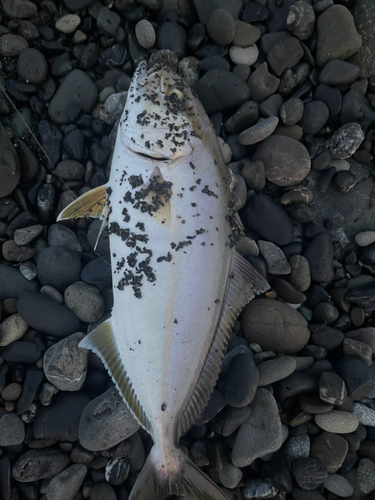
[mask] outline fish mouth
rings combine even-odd
[[[141,157],[155,161],[163,162],[170,161],[171,161],[171,158],[167,157],[156,156],[152,156],[152,154],[144,153],[145,152],[136,151],[133,149],[129,148],[132,152],[133,153],[138,156]]]

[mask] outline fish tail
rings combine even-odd
[[[194,464],[182,451],[178,446],[174,447],[167,457],[154,445],[138,477],[130,495],[129,500],[162,500],[171,495],[184,496],[190,499],[203,500],[228,500],[228,498],[215,483]]]

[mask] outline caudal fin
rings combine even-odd
[[[184,496],[190,499],[203,500],[228,500],[228,498],[214,482],[206,475],[177,447],[168,455],[168,458],[161,457],[155,445],[153,446],[145,464],[138,477],[130,495],[129,500],[163,500],[170,495]]]

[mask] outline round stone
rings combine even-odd
[[[1,394],[2,398],[7,401],[17,401],[21,395],[22,393],[22,387],[19,383],[15,382],[13,382],[6,386],[5,386]]]
[[[82,464],[73,464],[55,476],[49,483],[46,492],[46,496],[47,500],[73,500],[77,495],[87,473],[87,467]]]
[[[361,247],[365,247],[370,245],[375,242],[375,231],[366,231],[358,233],[355,237],[355,242]]]
[[[368,494],[375,490],[375,464],[370,458],[364,458],[359,461],[357,472],[357,482],[359,490],[363,493]]]
[[[265,350],[280,352],[284,354],[294,354],[301,350],[308,342],[310,335],[306,321],[302,315],[289,306],[284,303],[273,300],[265,299],[258,299],[253,301],[245,307],[242,318],[242,323],[243,333],[246,340],[251,343],[257,343]]]
[[[258,386],[263,387],[274,383],[285,378],[295,371],[296,365],[296,361],[293,357],[289,356],[284,356],[268,361],[266,361],[258,365],[259,379]]]
[[[353,405],[352,410],[354,414],[358,417],[359,421],[362,425],[371,427],[375,427],[375,410],[368,407],[363,404],[358,402],[354,402]]]
[[[305,40],[309,38],[313,33],[315,25],[315,13],[313,7],[308,3],[304,1],[298,0],[290,7],[286,23],[288,31],[292,33],[295,37],[301,40]]]
[[[337,374],[333,372],[326,372],[322,373],[319,379],[319,395],[322,400],[330,404],[337,405],[341,405],[344,401],[347,395],[347,393],[344,381]]]
[[[332,410],[329,412],[315,415],[315,421],[318,426],[327,432],[331,432],[341,434],[345,434],[353,432],[356,430],[359,424],[358,418],[352,413],[346,411]]]
[[[257,61],[259,54],[259,50],[255,44],[248,47],[240,47],[232,45],[229,51],[230,58],[234,64],[241,64],[251,66]]]
[[[104,498],[107,500],[116,500],[117,497],[115,491],[112,486],[107,483],[101,483],[94,485],[90,492],[90,500],[103,500]]]
[[[317,460],[309,457],[309,458],[301,457],[297,459],[294,459],[291,465],[291,469],[296,479],[298,486],[306,490],[311,490],[316,488],[322,484],[328,474],[327,469],[324,464]]]
[[[260,160],[264,163],[267,180],[279,186],[290,186],[300,182],[306,177],[310,170],[311,162],[307,149],[299,142],[287,137],[273,135],[262,142],[258,147],[253,158],[255,160]]]
[[[351,496],[353,493],[354,489],[351,483],[344,477],[338,474],[331,474],[324,480],[323,484],[324,488],[325,488],[332,493],[340,497],[344,497],[345,498]]]
[[[156,41],[156,35],[155,30],[152,24],[146,19],[143,19],[137,23],[135,27],[135,31],[136,37],[138,42],[143,48],[148,49],[154,46]]]
[[[13,476],[17,481],[24,482],[30,482],[51,478],[55,476],[64,469],[66,468],[70,461],[69,456],[65,453],[56,449],[50,448],[45,449],[26,451],[17,461],[14,465],[12,470]]]
[[[74,32],[80,24],[81,22],[81,18],[76,14],[67,14],[62,17],[56,21],[55,26],[56,29],[61,32],[65,34],[70,34]]]
[[[292,126],[296,124],[296,123],[300,121],[303,115],[304,109],[303,101],[298,98],[292,98],[287,101],[281,106],[280,111],[280,117],[283,122],[286,126]]]
[[[313,442],[311,452],[311,457],[318,459],[327,467],[328,473],[335,473],[340,468],[344,461],[348,451],[348,443],[346,439],[332,432],[323,431]]]
[[[71,284],[79,280],[81,269],[81,262],[75,251],[62,247],[51,246],[43,250],[39,256],[37,267],[39,281],[44,285],[49,285],[61,291],[65,290]]]
[[[326,145],[333,158],[338,159],[343,159],[348,158],[354,154],[357,150],[365,138],[365,136],[359,123],[347,123],[347,124],[338,129],[328,141]]]
[[[12,315],[7,317],[0,325],[0,346],[4,347],[16,341],[21,339],[28,330],[28,325],[22,318],[18,313]]]
[[[14,233],[14,242],[19,246],[27,245],[28,244],[41,234],[43,230],[43,226],[38,224],[38,225],[31,226],[23,228],[17,229]]]
[[[48,64],[46,59],[42,52],[34,48],[27,48],[22,51],[18,58],[17,63],[17,71],[20,77],[24,80],[33,84],[37,84],[38,85],[42,83],[46,80],[48,73]]]
[[[250,145],[255,144],[265,139],[271,135],[275,130],[278,124],[279,120],[276,116],[273,116],[261,121],[249,128],[245,130],[239,135],[238,140],[242,145]]]
[[[327,121],[329,117],[329,110],[327,106],[323,101],[315,100],[308,103],[304,106],[303,116],[299,123],[303,130],[304,135],[314,135],[318,133],[323,127]]]
[[[282,275],[289,274],[291,270],[290,266],[284,254],[280,248],[273,243],[268,241],[258,240],[258,246],[261,254],[266,262],[267,266],[267,271],[271,274],[278,275]]]
[[[185,57],[187,36],[184,28],[180,25],[174,22],[164,22],[159,28],[157,34],[157,46],[159,50],[168,50],[174,53],[174,57],[180,59]]]
[[[0,446],[15,446],[19,445],[24,441],[25,435],[25,427],[23,422],[20,417],[13,413],[3,415],[0,419]]]
[[[240,47],[248,47],[254,44],[258,41],[261,36],[261,30],[257,27],[243,21],[237,20],[235,22],[235,35],[233,41],[233,45]]]
[[[220,8],[214,10],[211,15],[208,22],[207,26],[207,30],[210,37],[213,41],[219,45],[226,45],[230,44],[233,40],[235,35],[235,22],[231,13],[224,9]]]
[[[18,35],[12,34],[5,34],[0,37],[0,55],[4,57],[15,57],[20,55],[23,51],[29,47],[28,41],[22,37]]]
[[[237,354],[232,360],[229,367],[225,382],[223,393],[227,403],[232,407],[239,408],[249,405],[254,398],[258,384],[259,374],[252,356],[245,354]]]
[[[103,315],[105,307],[104,301],[98,289],[92,285],[79,281],[67,287],[64,293],[65,304],[83,322],[90,323],[98,321]]]

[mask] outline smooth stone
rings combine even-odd
[[[135,32],[137,40],[141,47],[148,49],[154,46],[156,41],[156,35],[155,30],[152,24],[146,19],[142,19],[136,24],[135,28]]]
[[[260,252],[265,260],[267,265],[267,270],[270,274],[281,275],[285,275],[290,273],[291,269],[289,264],[284,254],[280,248],[273,243],[267,241],[259,240],[257,242]]]
[[[64,291],[71,284],[79,280],[81,269],[81,263],[79,258],[75,252],[67,248],[62,247],[51,246],[42,251],[39,257],[37,265],[38,269],[38,277],[42,285],[48,285],[52,286],[60,291]]]
[[[311,342],[316,345],[324,347],[328,352],[332,351],[340,347],[344,339],[344,334],[339,330],[328,326],[323,323],[323,324],[311,334]]]
[[[328,302],[322,302],[316,306],[314,310],[314,319],[317,321],[326,321],[328,325],[329,324],[332,323],[337,320],[339,316],[339,312],[334,305]]]
[[[319,395],[321,399],[327,403],[335,405],[341,405],[344,401],[347,395],[345,384],[341,377],[339,377],[336,373],[332,372],[325,372],[327,373],[322,373],[319,379]]]
[[[361,69],[357,66],[348,62],[337,59],[332,59],[325,65],[323,69],[319,75],[319,82],[322,84],[337,86],[345,85],[349,84],[353,82],[359,77]]]
[[[325,413],[333,409],[333,405],[326,403],[319,398],[319,396],[308,394],[310,395],[302,395],[299,400],[299,405],[302,411],[306,413],[316,414],[321,413]]]
[[[323,484],[324,488],[330,492],[340,497],[345,497],[343,498],[350,497],[353,493],[354,489],[350,482],[344,477],[338,474],[331,474],[324,480]]]
[[[375,464],[370,458],[364,458],[359,461],[357,471],[357,482],[359,490],[364,494],[368,494],[375,490]]]
[[[352,412],[357,416],[360,423],[361,424],[365,426],[371,427],[375,427],[375,410],[359,402],[354,402],[352,408]]]
[[[303,115],[304,111],[304,105],[302,100],[298,98],[291,98],[282,105],[280,111],[280,117],[283,122],[286,126],[292,126],[298,123],[301,119]]]
[[[1,3],[5,13],[12,19],[26,19],[31,17],[38,11],[36,4],[27,0],[19,0],[15,1],[11,0],[2,0]]]
[[[43,230],[43,226],[38,224],[39,225],[30,226],[25,228],[17,229],[14,233],[14,242],[19,246],[27,245],[41,234]]]
[[[96,20],[97,22],[97,26],[100,32],[107,35],[114,37],[116,36],[116,33],[121,21],[121,17],[113,11],[108,8],[104,6],[100,8],[100,10]]]
[[[12,343],[21,339],[28,330],[28,325],[17,312],[7,317],[0,325],[0,347],[5,347]]]
[[[259,379],[258,386],[263,387],[274,383],[285,378],[295,371],[296,366],[296,362],[294,358],[290,356],[283,356],[272,360],[266,361],[258,365]]]
[[[347,160],[343,159],[333,159],[330,163],[329,168],[334,167],[336,170],[336,172],[347,171],[350,169],[350,164]]]
[[[66,468],[70,461],[69,455],[59,450],[51,448],[39,450],[32,450],[28,451],[21,456],[14,465],[12,471],[13,477],[20,482],[29,482],[52,478]]]
[[[350,398],[354,400],[360,400],[366,397],[372,388],[373,383],[370,370],[364,362],[358,358],[353,356],[345,356],[340,359],[336,365],[336,371],[341,376],[344,381]]]
[[[264,62],[252,73],[248,81],[248,85],[250,90],[250,96],[253,101],[260,103],[275,93],[280,83],[280,79],[269,73],[268,69],[267,62]]]
[[[283,449],[286,456],[289,464],[290,464],[292,460],[299,458],[306,458],[310,456],[310,439],[308,435],[302,434],[303,435],[292,436],[287,440]]]
[[[186,51],[186,46],[187,36],[185,31],[182,26],[174,22],[165,22],[160,25],[157,34],[157,48],[160,50],[169,50],[174,53],[175,57],[179,59],[184,58]]]
[[[313,7],[308,3],[304,1],[299,0],[290,6],[288,16],[286,20],[286,24],[288,31],[292,33],[295,37],[301,40],[307,40],[313,33],[315,25],[315,13]]]
[[[66,248],[75,252],[78,254],[82,254],[82,248],[80,244],[74,231],[67,227],[61,224],[53,224],[49,227],[48,234],[48,245],[52,247],[61,247]]]
[[[59,31],[65,34],[71,34],[77,29],[81,22],[81,18],[76,14],[66,14],[57,20],[55,24],[55,28]]]
[[[246,22],[251,23],[255,22],[262,21],[268,18],[269,14],[269,10],[261,3],[255,2],[256,3],[251,3],[246,6],[242,14],[242,20]]]
[[[348,9],[342,5],[334,5],[323,12],[318,18],[316,26],[317,32],[317,38],[316,61],[318,67],[323,67],[329,60],[336,59],[345,60],[357,52],[360,48],[362,44],[362,38],[357,32],[352,15]]]
[[[361,247],[365,247],[370,245],[375,242],[375,231],[365,231],[358,233],[355,237],[355,242]]]
[[[233,40],[235,35],[235,22],[232,14],[223,8],[218,8],[213,11],[209,19],[207,26],[207,31],[210,37],[213,41],[219,45],[226,45],[230,44]]]
[[[244,354],[239,354],[231,360],[225,382],[223,394],[228,404],[233,407],[240,408],[249,405],[254,398],[257,389],[259,377],[258,370],[251,356]]]
[[[83,385],[85,381],[87,372],[87,368],[88,350],[79,348],[78,344],[86,336],[82,333],[78,332],[53,345],[46,350],[43,360],[43,368],[46,379],[61,391],[78,391]]]
[[[354,21],[362,38],[363,43],[358,52],[351,57],[351,62],[357,65],[361,68],[361,76],[366,78],[373,76],[373,61],[375,45],[374,44],[374,36],[375,34],[373,21],[374,9],[374,5],[372,0],[364,0],[361,2],[356,2],[353,7],[352,14],[353,12]]]
[[[93,486],[90,491],[90,500],[100,500],[104,499],[109,500],[116,500],[117,498],[115,491],[111,485],[107,483],[98,483]]]
[[[17,401],[21,395],[22,393],[22,387],[19,383],[15,382],[13,382],[6,386],[5,386],[1,393],[2,398],[7,401]]]
[[[257,46],[255,44],[248,47],[240,47],[232,45],[229,51],[230,58],[234,64],[241,64],[251,66],[256,63],[257,59],[258,59],[259,53]]]
[[[247,101],[240,106],[236,112],[225,121],[224,126],[225,130],[229,133],[240,133],[245,129],[254,125],[257,121],[259,117],[259,111],[257,103],[253,101]]]
[[[278,352],[285,354],[295,354],[305,346],[309,339],[310,333],[307,327],[307,323],[303,316],[286,304],[274,300],[264,299],[257,299],[246,306],[242,318],[242,326],[245,339],[249,342],[254,342],[260,345],[263,350],[268,350]]]
[[[82,414],[79,427],[79,440],[82,446],[92,451],[105,450],[110,448],[133,435],[140,427],[133,417],[117,391],[115,387],[110,387],[105,393],[95,398],[87,405]]]
[[[324,232],[314,236],[314,237],[305,250],[304,255],[308,261],[310,267],[311,279],[319,283],[330,283],[333,279],[334,275],[333,262],[333,247],[331,238],[329,233]]]
[[[317,384],[317,380],[312,376],[308,374],[301,372],[296,371],[284,379],[279,382],[278,387],[280,398],[284,399],[288,397],[297,396],[306,393],[311,392],[316,390]]]
[[[246,227],[254,231],[263,239],[279,245],[287,245],[292,241],[294,233],[293,224],[286,210],[280,205],[273,201],[271,197],[261,193],[257,193],[252,196],[243,210],[243,219]]]
[[[342,159],[348,158],[354,154],[357,150],[365,138],[364,134],[361,127],[358,123],[348,123],[337,130],[327,142],[327,146],[333,158]]]
[[[84,152],[84,136],[82,130],[73,130],[66,135],[63,140],[63,147],[67,154],[72,160],[79,161],[83,160]]]
[[[21,175],[19,161],[17,153],[7,133],[0,123],[0,198],[4,198],[13,192],[17,186]]]
[[[336,173],[334,180],[340,192],[340,193],[345,194],[355,187],[358,182],[358,178],[353,174],[351,172],[343,171],[341,172]]]
[[[359,424],[358,418],[352,413],[346,411],[332,410],[326,413],[320,414],[316,414],[314,417],[316,424],[325,431],[340,434],[345,434],[353,432],[356,430]]]
[[[42,52],[34,48],[27,48],[22,51],[18,58],[17,63],[17,71],[20,77],[24,80],[32,84],[38,85],[44,82],[48,75],[48,64],[46,59]]]
[[[230,463],[225,465],[219,472],[219,476],[221,484],[225,487],[231,489],[236,488],[236,487],[242,479],[243,473],[239,468]]]
[[[244,423],[250,418],[251,413],[251,409],[247,406],[240,408],[234,408],[227,406],[224,410],[218,414],[213,421],[215,430],[217,432],[221,435],[227,437],[233,433]]]
[[[240,174],[245,181],[247,187],[259,193],[265,186],[266,179],[265,178],[265,170],[263,162],[259,161],[255,161],[243,160],[243,167]]]
[[[271,117],[261,121],[249,128],[245,130],[240,134],[238,139],[241,145],[250,145],[255,144],[265,139],[271,135],[277,127],[279,120],[275,115]]]
[[[22,444],[25,438],[25,427],[23,422],[20,417],[13,413],[3,415],[0,419],[0,446],[16,446]]]
[[[36,293],[25,293],[18,299],[17,306],[20,315],[28,325],[37,330],[47,334],[59,337],[65,337],[80,330],[80,323],[77,317],[66,307],[55,302],[42,294]]]
[[[325,500],[325,496],[324,496],[317,490],[316,489],[312,490],[305,490],[296,486],[294,486],[291,493],[293,498],[296,500]]]
[[[265,389],[259,388],[253,401],[250,406],[251,410],[251,418],[240,427],[235,439],[231,458],[234,465],[238,467],[244,467],[251,464],[257,458],[278,450],[282,444],[282,432],[281,423],[276,402],[273,396]]]
[[[103,315],[105,307],[104,301],[99,290],[92,285],[80,281],[78,281],[67,287],[64,293],[65,304],[82,322],[91,323],[98,321]]]
[[[287,278],[297,291],[304,292],[309,288],[311,283],[310,266],[308,261],[305,256],[299,255],[294,255],[290,258],[289,263],[291,268],[291,272]]]
[[[49,483],[46,492],[46,500],[74,500],[79,491],[87,473],[87,467],[82,464],[73,464],[55,476]]]
[[[313,171],[318,172],[325,170],[329,167],[331,166],[332,158],[332,157],[329,151],[323,151],[323,152],[316,156],[312,161],[312,163],[311,167]]]
[[[97,102],[98,94],[98,89],[92,80],[82,71],[78,69],[75,69],[68,74],[67,74],[63,82],[59,87],[57,91],[54,95],[48,107],[48,113],[51,120],[56,123],[60,124],[69,123],[70,119],[66,114],[65,110],[68,104],[73,103],[79,104],[84,112],[89,113]]]
[[[28,48],[29,46],[28,42],[21,36],[9,33],[4,35],[0,36],[0,55],[4,57],[15,57],[21,55],[22,51]]]
[[[30,406],[37,394],[44,377],[43,372],[32,367],[27,371],[23,384],[23,388],[21,396],[17,402],[16,410],[18,415],[21,415],[28,410]]]
[[[280,197],[279,202],[284,205],[299,204],[306,204],[311,202],[313,198],[313,193],[306,187],[300,186],[285,193]]]
[[[343,349],[344,355],[352,355],[357,357],[363,361],[370,368],[372,364],[372,351],[371,347],[364,343],[359,341],[348,338],[345,338],[343,344]],[[354,308],[350,311],[352,312]]]
[[[261,103],[259,106],[260,115],[265,118],[275,117],[279,117],[281,108],[284,102],[283,97],[279,94],[273,94]]]
[[[313,442],[311,452],[311,457],[320,460],[327,468],[329,474],[334,473],[339,470],[344,461],[348,451],[348,443],[345,438],[332,432],[323,431]]]
[[[306,296],[302,293],[293,288],[293,286],[287,281],[281,278],[277,278],[274,284],[274,288],[276,292],[281,299],[289,304],[296,304],[300,305],[302,303],[306,301]]]
[[[323,101],[315,100],[305,104],[302,118],[299,123],[302,128],[305,135],[315,135],[323,128],[327,121],[329,117],[329,110],[327,106]]]
[[[306,490],[311,490],[316,488],[323,483],[328,474],[327,469],[324,464],[317,460],[313,458],[308,458],[303,457],[296,459],[294,459],[291,465],[291,469],[296,479],[298,486]]]
[[[32,258],[35,253],[35,249],[30,248],[26,247],[19,247],[13,240],[9,240],[4,242],[2,248],[2,252],[3,256],[7,261],[16,262],[24,262]],[[22,273],[21,269],[20,270]]]
[[[287,137],[277,136],[274,135],[263,141],[258,147],[253,158],[255,160],[260,160],[264,163],[267,180],[279,186],[290,186],[300,182],[306,177],[310,170],[311,162],[309,155],[305,147],[300,143]]]
[[[244,485],[242,491],[242,495],[244,500],[251,500],[255,498],[260,499],[265,498],[276,498],[278,490],[274,487],[270,479],[266,478],[267,479],[258,479],[247,481]],[[250,4],[246,7],[251,7],[255,4]],[[260,3],[259,5],[265,9]]]
[[[248,47],[254,44],[258,41],[262,34],[261,30],[257,27],[243,21],[237,20],[234,22],[235,30],[235,34],[232,42],[234,46],[243,47]]]
[[[294,68],[303,57],[304,53],[300,43],[295,37],[288,37],[274,45],[267,53],[267,60],[272,70],[278,77],[282,75],[285,70]]]

